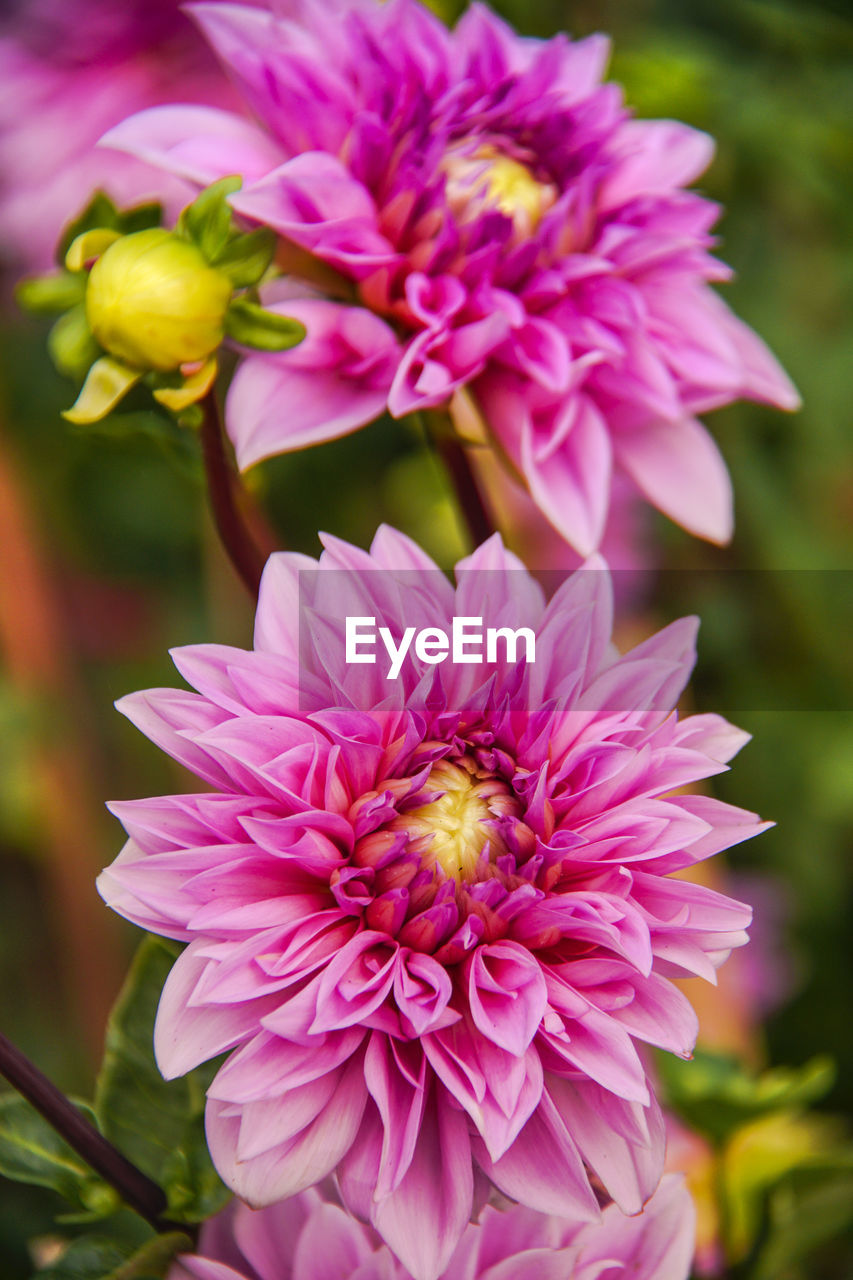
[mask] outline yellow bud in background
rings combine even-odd
[[[206,360],[223,341],[226,310],[232,298],[232,284],[226,276],[209,266],[197,246],[164,229],[154,228],[122,237],[108,246],[91,269],[86,295],[86,316],[93,334],[104,350],[138,370],[175,371],[185,364]]]

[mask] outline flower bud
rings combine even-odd
[[[188,363],[205,360],[216,350],[224,336],[225,315],[232,296],[232,284],[226,276],[209,266],[197,246],[164,229],[153,228],[122,237],[107,247],[91,269],[86,296],[86,316],[94,337],[107,352],[137,369],[171,372]]]

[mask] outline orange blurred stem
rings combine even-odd
[[[426,428],[445,467],[452,484],[474,549],[486,541],[495,531],[495,526],[481,493],[467,452],[455,430],[449,415],[439,410],[427,410],[423,415]]]
[[[90,1167],[119,1194],[123,1201],[158,1232],[178,1230],[190,1233],[186,1227],[169,1222],[163,1215],[168,1203],[163,1190],[143,1173],[101,1134],[53,1083],[4,1035],[0,1032],[0,1072]]]
[[[210,503],[215,525],[224,548],[237,574],[252,596],[257,600],[260,581],[266,558],[249,529],[241,507],[244,494],[236,473],[226,452],[221,416],[215,393],[211,392],[202,400],[203,419],[201,427],[201,444]]]

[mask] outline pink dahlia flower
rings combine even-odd
[[[31,271],[49,267],[60,231],[86,204],[95,188],[103,188],[122,206],[150,198],[164,198],[176,211],[193,195],[190,186],[176,179],[164,184],[163,175],[135,159],[95,150],[99,136],[130,113],[180,97],[184,100],[231,106],[236,97],[208,51],[200,45],[177,0],[27,0],[16,19],[0,27],[0,255]]]
[[[114,805],[130,839],[98,884],[106,903],[145,929],[188,943],[163,989],[154,1050],[167,1078],[226,1052],[208,1095],[207,1134],[213,1159],[228,1185],[255,1207],[295,1194],[336,1170],[346,1207],[371,1223],[417,1280],[434,1280],[448,1263],[486,1181],[538,1211],[594,1221],[605,1193],[629,1214],[638,1212],[659,1182],[664,1151],[663,1124],[635,1041],[689,1056],[698,1030],[692,1008],[669,978],[697,974],[710,979],[731,948],[746,942],[747,906],[671,874],[761,830],[755,815],[678,788],[719,773],[748,736],[711,714],[680,719],[672,709],[693,665],[696,620],[685,618],[621,657],[610,642],[612,603],[607,572],[581,569],[546,603],[536,583],[495,536],[457,567],[455,589],[414,543],[385,527],[367,553],[328,537],[319,563],[298,554],[275,554],[263,575],[253,651],[209,645],[175,650],[176,667],[198,692],[163,689],[132,695],[118,705],[145,733],[214,790]],[[373,618],[397,643],[407,629],[451,628],[453,618],[482,618],[485,628],[528,626],[535,634],[534,662],[444,663],[408,656],[395,680],[379,665],[347,663],[343,617]]]
[[[614,1205],[605,1210],[599,1222],[581,1224],[515,1207],[503,1213],[490,1206],[483,1211],[477,1225],[469,1225],[442,1275],[443,1280],[600,1280],[615,1280],[628,1274],[635,1280],[687,1280],[693,1251],[695,1217],[691,1199],[680,1177],[669,1175],[638,1217],[625,1218]],[[348,1216],[331,1197],[315,1189],[257,1212],[235,1202],[203,1227],[199,1246],[202,1256],[181,1258],[172,1268],[166,1280],[409,1280],[409,1274],[393,1257],[374,1232]]]
[[[352,430],[387,407],[394,416],[448,403],[458,388],[471,387],[491,431],[550,521],[584,555],[598,546],[605,526],[613,466],[629,475],[647,499],[695,534],[724,543],[731,533],[731,493],[725,464],[696,415],[744,397],[794,409],[798,394],[766,348],[709,287],[731,273],[709,254],[718,206],[685,189],[709,165],[712,139],[677,122],[632,120],[616,83],[602,83],[608,48],[605,38],[523,40],[479,3],[471,6],[452,33],[415,0],[333,0],[287,6],[287,17],[235,4],[195,4],[191,10],[260,122],[251,126],[224,112],[169,107],[144,113],[114,129],[105,141],[199,183],[238,171],[246,185],[233,202],[241,214],[274,228],[293,251],[286,263],[347,302],[328,302],[293,355],[246,361],[232,393],[228,424],[241,466]],[[319,395],[323,413],[304,391],[309,384]]]

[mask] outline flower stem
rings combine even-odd
[[[215,394],[211,391],[202,402],[203,418],[201,428],[202,450],[210,502],[217,531],[233,567],[250,593],[257,599],[265,558],[251,534],[242,514],[239,501],[240,489],[237,477],[226,453],[220,413]]]
[[[179,1230],[189,1233],[188,1228],[170,1222],[162,1216],[168,1204],[163,1190],[136,1167],[83,1116],[60,1090],[4,1035],[0,1032],[0,1072],[94,1171],[118,1192],[125,1203],[159,1232]]]
[[[424,422],[450,478],[474,548],[487,540],[496,530],[479,489],[468,455],[447,414],[439,410],[424,411]]]

